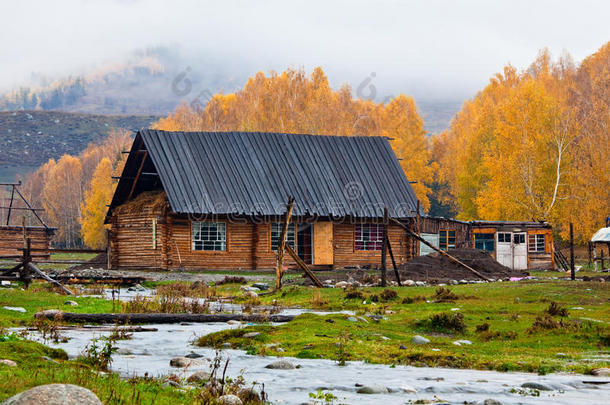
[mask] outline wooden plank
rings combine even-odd
[[[333,227],[333,223],[329,221],[318,221],[313,224],[313,253],[314,265],[334,265]]]
[[[130,191],[126,200],[127,201],[129,201],[134,193],[135,187],[137,183],[143,169],[145,163],[148,156],[148,154],[145,150],[140,164],[138,170],[131,187]]]
[[[28,262],[27,267],[35,273],[47,281],[57,286],[68,295],[72,295],[72,292],[57,281],[53,279],[48,276],[43,272],[35,265],[33,263],[29,263]]]
[[[232,320],[246,322],[287,322],[291,321],[296,317],[293,315],[273,315],[251,314],[194,314],[184,313],[182,314],[164,313],[70,313],[66,312],[54,313],[43,312],[35,313],[35,318],[50,319],[59,319],[69,322],[102,323],[158,324],[188,322],[197,323],[226,322]]]
[[[286,244],[285,249],[297,264],[307,275],[317,287],[321,288],[324,286],[317,277],[313,273],[309,268],[298,256],[290,246]]]

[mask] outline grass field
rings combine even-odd
[[[377,363],[466,368],[531,371],[535,372],[570,371],[586,373],[592,368],[610,365],[610,290],[604,283],[542,280],[528,282],[460,285],[449,289],[457,297],[447,300],[437,296],[435,287],[390,288],[397,294],[385,293],[389,298],[383,300],[383,288],[366,288],[361,290],[362,297],[347,298],[343,289],[314,290],[302,287],[288,287],[284,291],[260,297],[263,303],[314,308],[331,311],[352,310],[356,316],[356,323],[346,315],[302,315],[290,323],[277,326],[252,326],[246,329],[219,332],[199,339],[200,345],[218,345],[226,342],[253,353],[281,356],[359,360]],[[553,301],[567,309],[567,316],[553,316],[545,312]],[[429,338],[430,344],[416,345],[410,341],[416,334]],[[255,330],[262,332],[258,337],[247,339],[240,336]],[[458,346],[452,343],[457,340],[470,340],[472,344]],[[384,318],[377,321],[366,315],[380,314]],[[587,361],[592,358],[606,361]],[[276,351],[281,347],[285,352]]]

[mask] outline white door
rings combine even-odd
[[[512,237],[512,233],[508,232],[497,232],[496,235],[497,241],[496,242],[497,249],[496,254],[496,258],[499,263],[512,269],[513,267]]]
[[[527,269],[527,255],[526,232],[521,232],[519,233],[513,233],[513,269],[518,270],[523,270]]]

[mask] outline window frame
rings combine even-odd
[[[439,235],[439,249],[444,251],[448,251],[450,249],[455,249],[457,245],[457,231],[454,229],[440,229],[438,233]],[[450,237],[449,238],[449,233],[453,233],[453,243],[452,245],[449,243]],[[444,233],[445,243],[445,247],[443,247],[443,235]]]
[[[191,221],[191,225],[190,227],[191,233],[190,244],[191,252],[195,253],[212,254],[217,254],[226,253],[228,250],[228,226],[226,222],[222,221]],[[224,239],[212,240],[195,240],[196,231],[195,228],[197,225],[200,226],[203,224],[210,224],[207,226],[211,226],[212,224],[216,224],[217,229],[216,233],[218,234],[218,230],[219,226],[224,229]],[[215,244],[220,243],[223,249],[203,249],[205,248],[197,249],[195,243],[199,242],[203,244],[211,242]]]
[[[546,253],[546,234],[528,234],[528,253]],[[541,251],[539,248],[540,246],[540,242],[539,239],[543,240],[542,241],[542,247]],[[532,249],[532,238],[535,242],[533,243],[534,249]]]
[[[493,246],[492,250],[485,248],[485,243],[483,243],[483,249],[481,249],[491,253],[495,253],[496,249],[496,240],[495,233],[487,232],[473,232],[473,244],[475,249],[480,249],[477,246],[477,236],[485,236],[486,241],[484,242],[492,242]]]
[[[364,223],[360,224],[354,224],[354,252],[374,252],[381,251],[382,246],[383,242],[383,224],[371,223]],[[376,231],[377,239],[364,240],[364,236],[363,229],[369,228],[368,235],[371,236],[371,227],[375,227]],[[362,243],[361,247],[358,247],[359,243]],[[372,243],[372,248],[368,246]]]
[[[297,227],[294,222],[290,222],[288,228],[287,232],[286,241],[292,248],[296,253],[297,243]],[[279,233],[277,236],[278,241],[277,242],[279,246],[279,236],[281,235],[281,231],[283,226],[283,222],[271,222],[269,230],[269,252],[277,252],[277,248],[273,249],[274,225],[279,225]],[[290,230],[292,227],[292,245],[290,242]]]

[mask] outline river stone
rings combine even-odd
[[[195,359],[204,357],[203,355],[193,352],[190,353],[184,356],[185,357],[191,359]]]
[[[189,376],[187,380],[190,383],[197,382],[201,382],[210,380],[211,376],[212,375],[208,372],[204,371],[197,371]]]
[[[246,295],[251,298],[257,298],[258,296],[258,294],[254,291],[246,291],[245,295]]]
[[[132,355],[133,353],[130,349],[126,348],[120,348],[116,350],[116,353],[120,355]]]
[[[416,281],[415,284],[417,286],[425,286],[426,284],[425,282],[421,281]]]
[[[43,318],[52,317],[56,318],[62,314],[62,311],[61,311],[57,309],[47,309],[49,310],[44,310],[36,313],[34,318]]]
[[[340,281],[335,284],[335,288],[346,288],[348,285],[349,284],[345,281]]]
[[[405,286],[411,286],[415,285],[415,281],[411,280],[406,280],[401,283]]]
[[[182,368],[193,366],[202,364],[200,362],[193,359],[188,358],[184,357],[177,357],[170,360],[170,365],[171,367]]]
[[[258,289],[262,291],[265,291],[269,289],[269,285],[268,283],[258,282],[253,284],[253,287]]]
[[[494,399],[486,399],[483,403],[483,405],[502,405],[502,403],[501,402]]]
[[[358,321],[357,318],[353,317],[349,317],[348,316],[347,321],[352,322],[356,322]]]
[[[258,332],[250,332],[243,335],[244,338],[253,338],[258,336],[262,333]]]
[[[402,385],[401,388],[402,391],[408,393],[417,393],[417,391],[414,387],[407,385]]]
[[[362,394],[385,394],[389,393],[389,392],[388,388],[382,385],[377,384],[373,384],[371,385],[367,385],[362,387],[357,390],[357,393]]]
[[[430,342],[430,340],[426,338],[419,335],[415,335],[412,339],[412,343],[419,344],[426,344]]]
[[[605,376],[610,376],[610,368],[599,368],[591,370],[591,374],[595,376],[602,376],[607,377]]]
[[[26,313],[27,311],[25,308],[21,307],[15,307],[7,306],[3,306],[3,309],[16,312]]]
[[[64,301],[64,305],[73,306],[78,306],[78,303],[77,302],[72,300],[69,300],[65,302]]]
[[[521,385],[522,388],[527,388],[534,389],[542,391],[551,391],[554,389],[549,386],[545,384],[536,382],[526,382]]]
[[[243,403],[240,398],[234,395],[224,395],[220,397],[219,397],[217,401],[218,404],[225,405],[242,405]]]
[[[70,384],[50,384],[35,387],[20,393],[6,400],[2,405],[94,405],[102,405],[102,403],[93,392],[85,388]]]
[[[3,364],[7,366],[13,367],[17,366],[17,363],[12,360],[8,359],[0,359],[0,364]]]
[[[269,364],[264,368],[271,369],[276,369],[285,370],[294,369],[295,367],[292,363],[286,360],[280,360]]]
[[[463,340],[458,340],[453,343],[457,343],[461,345],[471,345],[472,343],[472,342],[468,340],[462,339]]]
[[[226,323],[230,325],[241,325],[242,323],[240,321],[236,320],[228,320]]]

